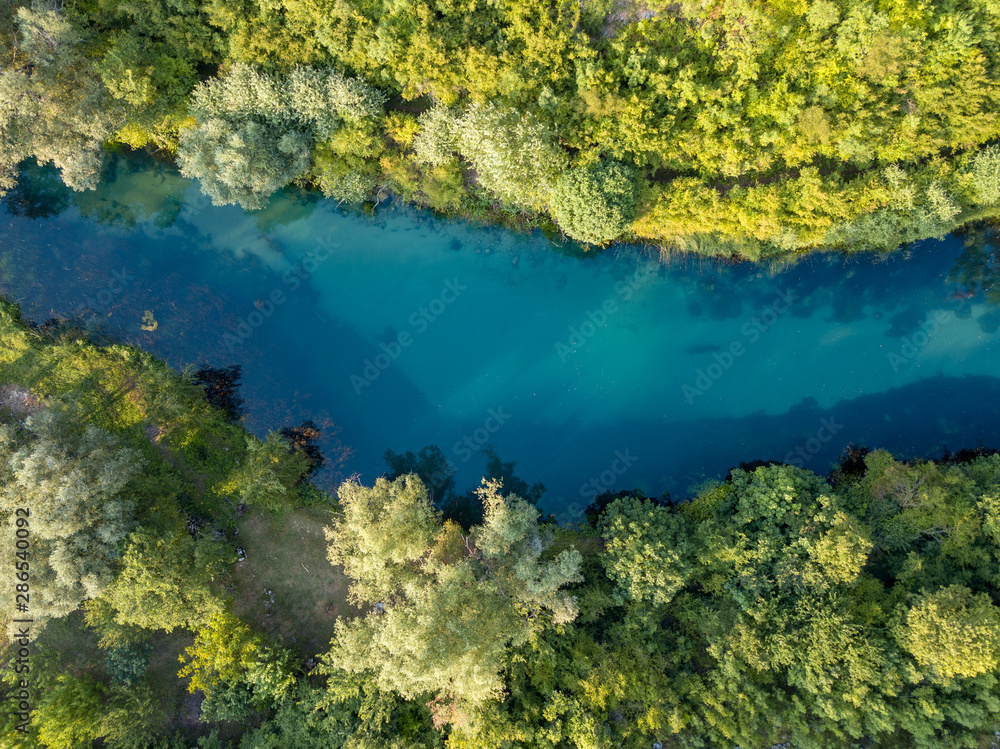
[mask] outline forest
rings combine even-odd
[[[320,490],[308,479],[325,458],[315,447],[316,428],[306,422],[257,439],[242,428],[238,368],[173,371],[150,355],[121,344],[96,345],[67,323],[27,324],[13,304],[0,305],[0,549],[10,565],[9,587],[26,596],[23,610],[12,595],[0,596],[0,613],[10,638],[1,655],[0,744],[12,747],[140,749],[354,749],[542,747],[565,749],[628,747],[990,747],[1000,719],[1000,453],[980,447],[933,461],[901,461],[882,450],[851,446],[828,476],[780,463],[743,464],[678,501],[627,490],[598,496],[577,527],[560,527],[535,506],[543,488],[513,476],[513,466],[492,455],[483,485],[464,496],[434,473],[440,450],[385,455],[389,470],[370,487],[347,478],[333,493]]]
[[[992,0],[578,0],[84,0],[3,1],[0,11],[0,192],[15,186],[20,165],[30,158],[57,166],[66,184],[83,191],[97,184],[109,150],[144,150],[176,164],[215,202],[260,209],[274,192],[293,184],[317,189],[337,203],[373,209],[396,198],[442,213],[550,232],[596,247],[619,239],[704,256],[758,260],[816,249],[889,251],[918,239],[942,236],[966,222],[1000,214],[1000,7]]]

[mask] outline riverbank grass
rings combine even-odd
[[[280,517],[252,512],[238,522],[237,542],[246,548],[247,558],[236,564],[231,573],[232,583],[236,588],[233,613],[288,647],[295,648],[307,659],[327,650],[334,633],[334,625],[338,616],[350,616],[357,611],[347,604],[348,580],[339,567],[333,567],[327,559],[327,543],[322,529],[332,521],[329,510],[312,507],[287,511]]]

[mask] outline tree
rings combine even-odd
[[[474,104],[450,127],[458,151],[475,169],[481,185],[507,204],[538,209],[544,207],[567,158],[557,144],[553,133],[536,116],[507,107]],[[448,131],[443,115],[438,114],[425,122],[440,127],[440,142],[431,146],[429,140],[417,146],[418,153],[433,154],[434,164],[446,151],[445,138]]]
[[[122,109],[124,121],[114,133],[114,138],[135,148],[141,148],[150,143],[172,151],[176,149],[180,130],[187,115],[187,99],[197,80],[195,64],[184,56],[183,52],[130,30],[114,36],[101,61],[95,65],[95,70],[117,106]]]
[[[215,204],[238,204],[247,209],[262,209],[271,194],[308,169],[314,140],[309,129],[297,121],[283,82],[245,65],[236,65],[225,78],[210,80],[194,89],[191,109],[196,121],[196,126],[183,132],[177,155],[182,175],[201,180],[203,190]]]
[[[283,127],[249,118],[244,120],[213,118],[201,120],[196,127],[183,132],[177,155],[182,175],[200,180],[201,188],[212,200],[215,205],[237,204],[248,210],[262,209],[271,195],[308,169],[313,140],[305,130],[289,125]]]
[[[102,699],[105,689],[90,676],[79,677],[63,674],[56,677],[37,698],[33,718],[37,722],[39,742],[51,749],[76,749],[90,744],[99,735],[99,729],[95,716],[100,715]]]
[[[188,533],[177,533],[172,536],[161,537],[141,528],[131,535],[129,546],[122,559],[123,567],[114,581],[104,592],[103,598],[116,609],[115,620],[118,624],[170,631],[178,627],[196,628],[220,610],[221,603],[211,588],[210,582],[221,572],[222,564],[217,545],[206,539],[195,540]]]
[[[994,205],[1000,202],[1000,149],[995,146],[990,146],[980,150],[972,160],[971,171],[972,182],[977,200],[981,205]]]
[[[635,177],[631,170],[620,163],[605,161],[586,167],[580,167],[566,171],[558,179],[549,200],[551,212],[559,225],[570,237],[599,246],[620,236],[630,225],[635,211]]]
[[[82,413],[73,403],[54,405],[26,419],[21,427],[0,426],[0,509],[6,521],[3,545],[13,559],[17,528],[28,527],[31,535],[31,612],[36,620],[62,616],[76,609],[84,599],[97,598],[113,578],[119,544],[134,527],[134,503],[126,488],[141,472],[143,461],[134,449],[123,447],[116,438],[92,425],[82,426]]]
[[[316,669],[327,676],[327,688],[313,686],[304,681],[282,699],[273,718],[245,735],[239,749],[284,749],[289,746],[298,749],[365,749],[369,747],[391,747],[395,749],[441,746],[441,737],[432,728],[428,709],[423,704],[406,701],[391,693],[379,691],[370,681],[327,668],[321,663]]]
[[[196,634],[194,644],[179,657],[183,667],[178,674],[181,678],[191,676],[188,692],[202,691],[210,697],[217,691],[228,691],[241,686],[248,688],[252,694],[251,704],[258,708],[268,707],[282,697],[294,684],[292,672],[292,653],[288,650],[269,646],[261,635],[255,633],[244,623],[228,612],[215,612]],[[223,698],[226,705],[232,705],[232,699]]]
[[[113,684],[119,684],[128,689],[134,687],[142,678],[148,665],[149,656],[153,646],[151,642],[145,642],[138,645],[113,648],[109,650],[105,659],[105,668]]]
[[[89,719],[96,724],[96,732],[108,749],[148,749],[150,738],[163,729],[166,716],[161,705],[161,699],[148,680],[132,684],[114,684],[107,696],[107,700],[101,707],[96,718],[92,714]]]
[[[261,209],[271,194],[310,169],[314,144],[327,142],[345,122],[357,124],[382,112],[385,96],[361,81],[348,78],[330,69],[298,67],[289,76],[265,73],[247,64],[235,64],[224,78],[210,80],[195,89],[190,106],[197,125],[182,134],[178,157],[183,175],[202,180],[202,188],[216,204],[237,203],[247,209]]]
[[[933,680],[946,682],[958,677],[974,677],[997,670],[1000,665],[1000,612],[985,593],[975,594],[964,586],[953,585],[920,595],[910,608],[904,611],[895,636]]]
[[[383,112],[386,97],[384,93],[369,86],[360,80],[346,77],[334,70],[328,69],[297,67],[289,78],[291,108],[302,118],[311,123],[316,139],[321,142],[329,139],[345,121],[355,123],[375,117]]]
[[[349,596],[354,603],[373,605],[366,616],[348,622],[338,621],[336,638],[328,657],[332,666],[354,673],[370,674],[382,690],[390,690],[408,698],[430,694],[447,701],[478,703],[501,694],[500,677],[509,645],[523,642],[540,622],[569,623],[576,615],[575,600],[560,588],[579,578],[580,554],[574,550],[562,552],[551,561],[540,561],[552,537],[537,525],[539,511],[515,495],[501,496],[498,483],[485,483],[479,494],[484,506],[484,523],[465,536],[457,524],[441,521],[422,483],[412,474],[391,482],[380,478],[371,489],[350,482],[338,491],[344,514],[328,530],[331,563],[342,564],[352,580]]]
[[[457,148],[457,139],[456,135],[457,119],[455,115],[450,109],[438,105],[431,108],[419,116],[419,130],[414,138],[414,148],[418,161],[431,166],[442,166],[449,162]]]
[[[112,97],[95,69],[95,62],[86,54],[93,35],[58,10],[19,7],[16,15],[19,37],[17,65],[0,73],[0,190],[9,189],[15,182],[17,163],[32,155],[41,163],[51,162],[60,169],[65,183],[76,190],[91,189],[96,185],[102,164],[102,145],[124,121],[125,111]]]
[[[293,450],[287,441],[278,432],[272,432],[264,442],[252,437],[246,437],[247,451],[241,464],[234,470],[223,484],[220,491],[237,495],[248,504],[257,506],[273,515],[278,515],[291,504],[295,485],[309,472],[309,457],[302,452]]]
[[[690,558],[693,549],[689,540],[690,530],[682,517],[661,506],[635,498],[628,497],[614,500],[601,516],[599,531],[605,540],[606,556],[604,562],[609,576],[632,599],[649,602],[655,606],[669,603],[677,592],[685,586],[692,569]]]

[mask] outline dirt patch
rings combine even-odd
[[[42,400],[35,396],[29,388],[10,384],[0,385],[0,409],[5,410],[18,417],[24,417],[40,410],[44,407]]]
[[[639,21],[653,19],[658,14],[641,0],[618,0],[612,10],[605,18],[604,27],[601,32],[602,38],[607,39],[613,38],[624,28]],[[677,9],[681,6],[671,6],[669,10]]]
[[[155,446],[159,446],[159,443],[165,434],[165,430],[162,426],[148,423],[143,425],[143,430],[151,444]]]

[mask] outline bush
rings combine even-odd
[[[558,179],[550,199],[550,211],[560,227],[571,237],[592,244],[601,245],[614,239],[627,229],[634,217],[635,205],[635,185],[633,172],[618,162],[603,162],[590,166],[568,170]]]

